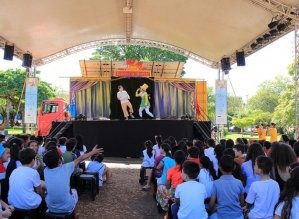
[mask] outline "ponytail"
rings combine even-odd
[[[153,154],[152,150],[153,152],[152,146],[152,142],[149,140],[147,140],[147,142],[146,140],[144,144],[147,149],[147,151],[146,152],[150,159],[153,155]]]
[[[283,190],[281,193],[278,203],[275,205],[274,212],[278,205],[284,202],[284,204],[282,208],[281,217],[281,219],[290,219],[291,215],[292,205],[293,198],[296,197],[299,191],[299,167],[295,167],[291,172],[291,176],[286,182]]]
[[[200,158],[200,162],[203,168],[208,170],[210,175],[213,179],[214,180],[218,179],[217,178],[216,172],[214,168],[213,162],[208,158],[210,157],[205,156],[201,156]]]
[[[180,171],[182,171],[182,166],[185,161],[186,157],[186,154],[183,152],[185,151],[179,150],[175,152],[173,158],[174,156],[174,159],[176,163],[176,164],[180,165]]]

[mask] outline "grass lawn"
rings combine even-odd
[[[22,127],[16,127],[12,128],[5,129],[8,130],[8,134],[10,135],[17,134],[23,134],[23,132]]]
[[[242,136],[242,134],[240,133],[229,132],[229,134],[225,136],[225,139],[231,139],[235,141],[236,139],[237,138],[244,138],[249,139],[258,140],[258,138],[257,134],[252,134],[252,135],[251,137],[250,133],[243,133],[243,137]],[[281,136],[280,133],[279,135],[278,133],[277,140],[279,140]],[[268,141],[270,140],[270,136],[267,136],[266,139]]]

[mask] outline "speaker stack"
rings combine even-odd
[[[226,72],[231,70],[230,59],[231,58],[225,57],[221,59],[221,63],[222,71],[225,71]]]
[[[244,51],[240,52],[236,52],[237,67],[238,66],[245,66],[246,65],[245,60],[245,55]]]
[[[14,52],[14,46],[12,45],[5,44],[4,52],[4,56],[3,59],[6,60],[12,61],[13,60]]]
[[[32,62],[32,58],[33,58],[31,54],[25,53],[27,54],[23,54],[23,59],[22,66],[24,67],[31,68]]]

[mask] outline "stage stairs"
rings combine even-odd
[[[70,128],[71,125],[72,127],[72,122],[68,121],[64,121],[66,122],[56,122],[53,124],[52,125],[52,129],[50,133],[47,137],[48,138],[53,138],[53,137],[58,139],[62,135]]]

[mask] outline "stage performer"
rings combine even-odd
[[[141,102],[140,106],[139,111],[140,118],[142,118],[142,112],[145,108],[146,113],[153,118],[154,118],[154,115],[149,111],[150,105],[149,99],[146,90],[148,87],[148,85],[147,84],[143,84],[141,87],[136,90],[136,97],[141,97]]]
[[[117,97],[119,101],[120,99],[122,109],[124,114],[124,118],[125,116],[126,120],[128,120],[128,116],[129,116],[127,107],[129,107],[129,111],[131,119],[132,118],[136,118],[133,115],[133,108],[129,100],[130,98],[130,97],[126,91],[124,90],[122,85],[120,85],[118,86],[119,92],[117,93]]]

